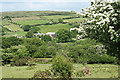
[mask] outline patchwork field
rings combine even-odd
[[[75,18],[71,19],[67,19],[63,21],[65,22],[84,22],[82,21],[86,20],[86,18]]]
[[[39,64],[37,65],[30,69],[31,68],[27,66],[17,67],[11,67],[3,66],[2,69],[2,77],[5,78],[29,78],[33,77],[34,73],[39,70],[43,70],[42,71],[46,69],[49,69],[51,65],[52,64]],[[118,67],[117,65],[107,64],[91,64],[93,65],[89,64],[85,65],[90,69],[91,75],[87,75],[80,78],[117,78],[118,76]],[[80,64],[74,64],[74,70],[77,71],[84,69],[82,68],[84,67]],[[74,77],[74,76],[75,75],[71,76]]]
[[[65,29],[69,30],[69,28],[74,27],[67,24],[54,24],[52,25],[46,25],[36,26],[40,28],[40,32],[44,33],[49,32],[56,32],[60,29]]]
[[[18,37],[22,36],[26,36],[24,35],[28,32],[22,31],[16,31],[18,32],[13,32],[5,33],[5,36],[9,36],[7,37],[12,36],[13,36],[17,34]]]
[[[2,23],[2,25],[8,25],[12,23],[7,22],[9,21],[3,20]]]
[[[71,12],[57,11],[14,11],[10,12],[2,12],[2,16],[9,16],[13,18],[16,17],[18,18],[23,17],[30,17],[33,16],[31,17],[38,16],[43,16],[54,15],[58,14],[59,15],[66,15],[73,14]]]
[[[20,25],[11,24],[9,25],[7,25],[3,27],[7,28],[12,31],[23,31],[23,29],[18,26]]]
[[[45,16],[41,16],[41,18],[46,19],[52,19],[56,20],[60,18],[66,18],[76,16],[78,16],[73,14],[74,15],[69,14],[71,15],[57,15]]]
[[[14,22],[17,21],[27,20],[40,19],[40,17],[23,17],[19,18],[12,18],[13,23]]]
[[[16,21],[15,23],[22,25],[32,25],[41,24],[45,24],[50,22],[46,20],[24,20],[22,21]]]

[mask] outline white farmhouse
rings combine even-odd
[[[56,36],[55,32],[47,32],[46,35],[48,35],[52,38],[54,38]]]

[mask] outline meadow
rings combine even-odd
[[[13,22],[17,21],[30,20],[36,19],[40,19],[41,18],[36,16],[34,17],[25,17],[15,18],[11,18]]]
[[[22,25],[32,25],[41,24],[45,24],[50,22],[46,20],[25,20],[23,21],[16,21],[15,23]]]
[[[51,20],[49,19],[58,20],[59,18],[63,19],[61,18],[66,18],[78,16],[79,15],[74,14],[70,14],[68,15],[57,15],[45,16],[41,16],[41,18]]]
[[[27,17],[31,17],[32,15],[32,17],[39,16],[43,16],[54,15],[58,14],[59,15],[68,15],[72,13],[70,12],[56,11],[14,11],[10,12],[2,12],[2,16],[9,16],[13,18]]]
[[[82,21],[86,20],[86,18],[75,18],[71,19],[67,19],[63,21],[65,22],[84,22]]]
[[[24,35],[28,32],[22,31],[17,31],[15,32],[11,32],[5,33],[4,37],[8,37],[13,36],[17,34],[18,37],[22,36],[26,36]]]
[[[40,31],[38,31],[44,33],[51,32],[56,32],[60,29],[64,29],[68,30],[72,27],[74,27],[67,24],[54,24],[52,25],[46,25],[36,26],[40,28]]]
[[[7,21],[3,20],[1,24],[2,25],[7,25],[12,24]]]
[[[4,27],[9,29],[9,30],[14,32],[17,31],[23,31],[23,29],[18,26],[20,25],[11,24],[9,25],[4,26]]]
[[[29,78],[33,77],[35,72],[39,70],[44,71],[45,69],[49,69],[51,65],[52,64],[39,64],[31,68],[28,66],[13,67],[5,66],[2,67],[2,77],[5,78]],[[117,65],[107,64],[89,64],[85,65],[90,69],[91,75],[89,76],[87,75],[79,78],[117,78],[118,76],[118,67]],[[78,71],[83,69],[83,66],[80,64],[75,64],[72,66],[74,66],[73,70]],[[73,79],[75,75],[72,75]]]

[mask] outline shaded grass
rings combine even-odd
[[[49,32],[56,32],[60,29],[64,29],[68,30],[72,27],[74,27],[67,24],[54,24],[52,25],[46,25],[36,26],[40,28],[40,32],[44,33]]]
[[[3,70],[2,74],[3,76],[1,77],[6,78],[29,78],[33,77],[34,73],[39,70],[43,70],[42,71],[46,69],[49,69],[51,65],[49,64],[41,64],[37,65],[33,68],[29,70],[28,69],[29,67],[28,66],[16,67],[11,67],[3,66],[2,69]],[[108,78],[112,77],[112,78],[116,77],[117,79],[118,75],[118,67],[117,65],[109,64],[87,64],[86,67],[88,67],[90,69],[91,73],[91,74],[90,76],[86,76],[88,75],[81,77],[84,78]],[[80,64],[74,64],[74,66],[73,66],[75,71],[82,70],[83,66]],[[74,75],[73,76],[74,78]]]

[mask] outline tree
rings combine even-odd
[[[21,45],[17,46],[13,46],[9,49],[14,53],[15,56],[20,56],[18,57],[22,58],[26,56],[29,56],[29,51],[27,51],[26,47]]]
[[[11,46],[20,45],[22,42],[22,40],[18,38],[14,37],[10,37],[6,38],[2,38],[2,48],[7,49],[5,48],[10,48]]]
[[[49,35],[46,35],[42,36],[41,40],[47,41],[51,41],[52,40],[50,36]]]
[[[34,34],[32,33],[34,32],[29,31],[26,35],[27,38],[32,38]]]
[[[71,33],[72,38],[76,38],[76,37],[78,33],[78,31],[76,30],[72,30]]]
[[[59,23],[63,23],[63,19],[59,18],[58,21]]]
[[[37,33],[40,29],[39,27],[33,27],[30,29],[33,33]]]
[[[29,31],[31,27],[30,25],[25,25],[23,28],[24,31]]]
[[[110,2],[105,2],[102,0],[101,0],[97,2],[91,2],[91,6],[87,8],[84,10],[85,12],[83,15],[89,18],[88,22],[87,20],[87,24],[89,24],[86,28],[85,26],[85,30],[88,36],[89,37],[96,40],[101,42],[105,45],[106,45],[107,50],[108,50],[110,55],[113,55],[118,57],[120,63],[120,44],[119,46],[120,42],[120,26],[119,28],[120,22],[120,10],[119,8],[120,4],[119,2],[115,2],[109,3]]]
[[[56,34],[57,34],[56,38],[58,42],[66,42],[71,41],[71,36],[70,31],[64,29],[60,29]]]
[[[72,72],[72,68],[73,68],[72,64],[68,58],[62,55],[57,55],[53,60],[52,69],[52,71],[55,75],[59,74],[57,75],[62,76],[62,78],[70,80],[68,79],[71,78]]]

